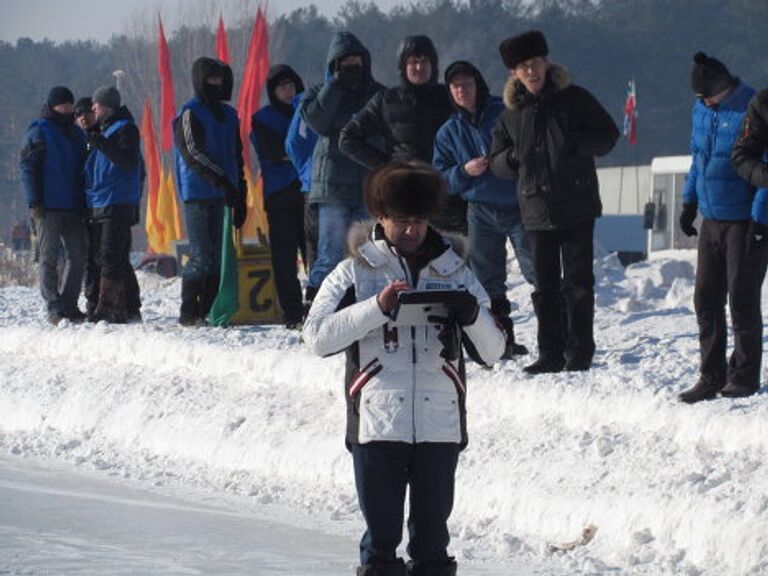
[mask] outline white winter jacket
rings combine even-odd
[[[375,441],[467,443],[465,407],[466,384],[463,357],[457,362],[449,362],[439,356],[443,348],[437,336],[442,326],[396,327],[379,307],[375,296],[391,281],[401,279],[414,284],[407,263],[386,242],[380,228],[368,224],[366,229],[359,226],[350,233],[352,256],[340,263],[321,285],[304,326],[303,338],[314,354],[325,356],[347,351],[345,394],[347,405],[347,443],[362,443]],[[446,240],[430,229],[426,242],[430,242],[436,256],[419,272],[416,289],[466,289],[477,298],[480,308],[476,321],[464,329],[464,334],[471,342],[480,360],[488,366],[500,358],[505,348],[505,334],[491,314],[489,297],[462,257],[455,252]]]

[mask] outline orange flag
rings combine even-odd
[[[159,35],[158,38],[158,71],[160,75],[161,85],[161,104],[160,108],[161,142],[162,150],[167,151],[173,147],[172,126],[172,122],[175,115],[175,100],[173,83],[170,62],[170,56],[160,15],[158,14]]]
[[[161,175],[160,160],[153,118],[153,114],[150,100],[146,99],[144,106],[140,130],[144,148],[147,176],[147,205],[145,219],[145,229],[147,236],[149,251],[153,253],[162,253],[165,245],[165,230],[158,218],[158,195]]]
[[[227,35],[225,30],[222,16],[220,14],[220,17],[216,34],[216,50],[218,59],[228,64],[230,63]]]
[[[161,169],[160,180],[160,187],[158,191],[157,212],[158,220],[162,225],[165,232],[163,240],[163,246],[161,252],[168,254],[174,254],[174,242],[183,239],[181,231],[178,203],[173,177],[170,170],[166,171],[164,165]]]

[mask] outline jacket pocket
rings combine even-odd
[[[406,399],[406,390],[376,390],[364,391],[360,399],[360,422],[359,437],[361,442],[382,440],[387,441],[409,441],[412,437],[411,408]]]
[[[416,426],[422,430],[416,441],[437,442],[461,442],[460,415],[460,410],[458,392],[448,389],[449,390],[431,391],[422,393],[417,396],[416,400],[418,404],[417,411],[421,416],[421,426]]]

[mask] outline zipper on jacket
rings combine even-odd
[[[412,438],[415,444],[416,440],[415,420],[416,404],[416,365],[417,359],[416,336],[416,328],[412,325],[410,328],[412,361],[411,360],[412,383]],[[397,255],[398,261],[405,274],[406,281],[412,285],[412,276],[408,268],[407,263],[404,262],[403,258]]]

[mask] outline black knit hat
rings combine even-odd
[[[505,66],[509,69],[515,68],[518,64],[536,57],[544,57],[548,55],[548,47],[546,39],[542,32],[534,30],[519,35],[508,38],[501,42],[499,49],[500,54]]]
[[[694,63],[692,68],[691,77],[691,82],[694,93],[701,98],[709,98],[724,91],[735,81],[725,65],[715,58],[709,57],[703,52],[697,52],[693,58]]]
[[[89,97],[80,97],[75,103],[74,109],[74,113],[76,117],[90,112],[92,111],[92,99]]]
[[[396,161],[381,165],[370,173],[366,180],[364,190],[364,200],[368,211],[373,217],[398,216],[427,218],[437,215],[445,192],[445,182],[441,174],[430,165],[419,161],[404,162]]]
[[[52,108],[58,105],[68,103],[74,103],[74,95],[69,88],[62,86],[56,86],[51,89],[47,98],[47,103],[50,108]]]
[[[92,100],[94,103],[98,103],[104,106],[112,109],[116,109],[120,108],[121,102],[121,96],[119,91],[113,86],[102,86],[95,91],[92,96]]]

